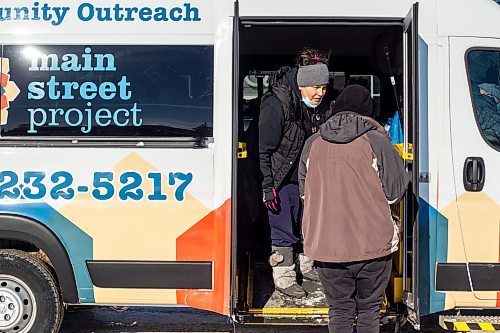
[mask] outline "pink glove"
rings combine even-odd
[[[277,192],[275,188],[268,188],[270,189],[265,189],[263,192],[263,200],[265,205],[268,210],[274,214],[278,214],[280,211],[280,205],[279,198]]]

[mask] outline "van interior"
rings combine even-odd
[[[274,290],[271,268],[267,262],[271,251],[270,234],[267,213],[262,201],[261,179],[258,158],[258,130],[259,110],[261,98],[268,89],[270,75],[282,66],[294,66],[296,56],[305,45],[326,52],[331,52],[330,81],[325,99],[329,102],[335,99],[346,85],[359,83],[370,91],[374,101],[375,118],[384,125],[403,104],[403,29],[401,20],[365,22],[349,21],[338,22],[334,21],[270,21],[250,19],[242,19],[239,28],[239,104],[238,108],[239,122],[238,141],[246,143],[247,157],[238,159],[237,192],[237,260],[236,267],[237,283],[235,301],[241,321],[256,322],[304,321],[318,323],[327,319],[327,304],[319,283],[298,280],[309,295],[303,299],[291,299]],[[394,313],[397,305],[402,300],[402,279],[403,273],[402,250],[394,254],[393,272],[390,285],[387,289],[383,307],[386,314]],[[395,78],[395,90],[391,83],[391,75]],[[403,211],[402,204],[393,209]],[[403,243],[408,240],[401,239],[400,250]]]

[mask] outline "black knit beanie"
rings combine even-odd
[[[350,85],[345,87],[335,101],[332,110],[332,115],[336,114],[343,111],[349,111],[357,113],[364,116],[373,117],[373,102],[370,93],[367,89],[362,86],[358,85]]]

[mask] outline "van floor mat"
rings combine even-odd
[[[302,281],[299,278],[299,282],[307,293],[305,298],[300,299],[289,297],[275,290],[272,275],[272,270],[267,262],[254,262],[252,265],[253,283],[252,301],[251,308],[327,308],[328,306],[321,286],[319,282],[307,281],[308,280]]]

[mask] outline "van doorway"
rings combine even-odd
[[[305,45],[325,52],[331,51],[330,80],[324,102],[334,101],[344,87],[350,84],[360,84],[370,91],[374,101],[375,119],[385,125],[398,113],[402,120],[402,129],[406,123],[416,126],[410,119],[412,113],[404,112],[404,34],[403,20],[318,20],[310,21],[306,19],[284,20],[247,19],[241,18],[238,28],[239,53],[238,66],[238,141],[246,143],[247,157],[238,159],[237,190],[237,217],[236,282],[235,305],[240,321],[249,322],[296,323],[300,322],[317,323],[325,322],[328,318],[328,305],[319,284],[299,279],[308,296],[302,299],[293,299],[274,290],[271,268],[267,261],[271,252],[270,232],[267,213],[263,204],[258,152],[258,124],[261,98],[269,88],[269,80],[274,71],[283,66],[295,66],[295,58]],[[411,246],[402,246],[407,242],[402,231],[400,249],[394,256],[393,271],[390,284],[387,289],[383,309],[386,315],[395,315],[403,298],[403,276],[411,277],[411,267],[404,271],[403,248],[411,251]],[[402,216],[406,210],[402,203],[393,209]],[[410,230],[408,238],[412,243]]]

